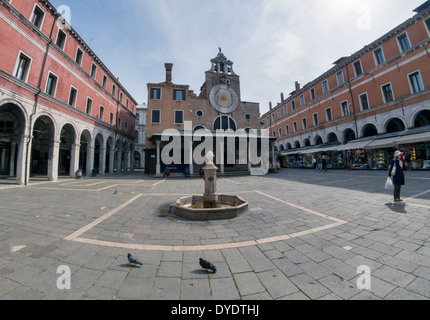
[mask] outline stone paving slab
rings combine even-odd
[[[323,300],[346,299],[430,299],[430,172],[407,172],[407,185],[402,188],[403,204],[393,204],[391,192],[383,189],[387,173],[380,171],[332,171],[322,173],[311,170],[283,170],[279,173],[258,177],[253,176],[218,178],[218,193],[238,194],[250,202],[250,211],[231,221],[190,222],[176,217],[169,210],[171,204],[180,196],[203,193],[203,179],[155,179],[138,172],[77,180],[65,179],[55,182],[34,181],[27,187],[14,186],[8,181],[0,186],[0,300],[31,299],[54,299],[75,300],[79,299],[206,300],[296,300],[319,299]],[[371,289],[359,289],[357,268],[364,265],[371,269]],[[56,282],[62,274],[57,272],[59,266],[69,266],[71,290],[59,290]],[[218,270],[215,274],[201,269],[198,263],[200,256],[217,265]],[[128,252],[139,258],[144,266],[131,266],[125,258]]]

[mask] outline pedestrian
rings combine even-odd
[[[184,174],[186,177],[190,177],[190,170],[187,166],[184,170]]]
[[[402,152],[398,151],[394,152],[394,157],[392,161],[391,160],[391,165],[389,171],[389,177],[392,177],[394,188],[394,201],[397,202],[403,201],[400,197],[401,190],[401,186],[405,185],[405,178],[403,170],[403,163],[401,160]]]
[[[322,160],[322,167],[321,171],[327,172],[327,161],[325,157],[323,157]]]

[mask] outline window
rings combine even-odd
[[[295,134],[298,130],[297,126],[297,122],[294,122],[293,125],[294,132]]]
[[[36,5],[33,11],[30,21],[33,25],[39,29],[41,29],[41,28],[45,14],[44,12],[40,7]]]
[[[325,93],[329,92],[329,87],[328,82],[326,79],[322,84],[323,93]]]
[[[385,62],[385,59],[384,54],[382,50],[382,48],[380,48],[376,50],[375,49],[374,54],[376,65],[379,65]]]
[[[341,107],[342,115],[345,117],[349,115],[349,110],[348,101],[345,101],[341,103]]]
[[[203,111],[202,110],[198,110],[196,113],[196,114],[198,117],[202,117],[203,115]]]
[[[275,114],[271,114],[272,118],[272,122],[275,122]]]
[[[46,93],[52,96],[55,96],[56,92],[57,85],[58,81],[58,77],[51,73],[49,73],[49,74],[46,87]]]
[[[56,45],[62,49],[63,51],[65,46],[66,40],[66,34],[61,30],[59,30],[57,36]]]
[[[122,105],[123,98],[123,94],[121,91],[119,95],[119,100]]]
[[[424,87],[420,73],[418,71],[408,75],[412,94],[418,93],[419,92],[424,91]]]
[[[362,110],[368,110],[369,108],[368,96],[367,93],[365,93],[359,96],[360,103],[361,109]]]
[[[355,76],[357,77],[361,75],[363,72],[362,68],[361,61],[357,61],[353,64],[354,68]]]
[[[122,130],[122,119],[120,118],[118,118],[118,122],[117,127],[119,130]]]
[[[430,35],[430,18],[429,18],[424,21],[424,22],[427,29],[427,31]]]
[[[129,109],[129,99],[126,99],[126,108]]]
[[[406,51],[411,48],[411,46],[410,42],[406,33],[403,34],[397,38],[399,45],[401,53],[402,52]]]
[[[314,100],[316,98],[315,89],[313,88],[311,88],[310,92],[311,100]]]
[[[106,90],[107,84],[107,77],[105,74],[103,77],[102,85]]]
[[[381,87],[383,95],[384,101],[386,103],[390,102],[394,100],[394,97],[392,87],[390,83]]]
[[[114,115],[111,111],[110,115],[110,119],[109,122],[112,127],[114,123]]]
[[[288,124],[285,128],[286,135],[290,134],[289,133],[289,128]]]
[[[307,120],[308,119],[304,118],[302,120],[303,127],[303,131],[305,129],[307,129]]]
[[[305,105],[305,100],[304,95],[301,95],[300,98],[300,104],[301,106]]]
[[[327,122],[329,122],[333,120],[332,113],[332,112],[331,108],[328,108],[324,111],[326,111],[326,118]]]
[[[86,111],[85,112],[90,115],[92,114],[92,112],[93,100],[89,98],[87,98],[86,109]]]
[[[76,107],[77,96],[78,92],[76,88],[72,87],[70,89],[69,100],[68,104],[73,107]]]
[[[112,96],[115,97],[116,95],[116,87],[113,83],[112,90]]]
[[[139,124],[140,122],[140,114],[138,114],[140,113],[136,114],[136,124]]]
[[[79,48],[77,48],[76,56],[75,60],[77,64],[78,63],[81,67],[82,66],[83,56],[83,51]]]
[[[161,88],[151,88],[150,93],[150,99],[153,100],[161,100]]]
[[[285,104],[284,109],[284,115],[287,115],[288,113],[287,107]]]
[[[180,125],[182,125],[184,121],[184,111],[182,110],[175,110],[175,124]]]
[[[105,108],[102,106],[100,106],[99,115],[99,120],[104,121],[104,114]]]
[[[128,130],[128,124],[129,123],[125,122],[124,129],[124,130],[127,134]]]
[[[279,128],[278,132],[279,130],[279,137],[282,137],[282,128]]]
[[[174,94],[173,99],[176,101],[185,101],[185,90],[174,89],[173,92],[173,96]]]
[[[160,124],[161,122],[161,111],[159,110],[152,110],[152,114],[151,121],[152,124]]]
[[[273,137],[276,137],[276,131],[273,131]]]
[[[220,116],[214,121],[214,125],[213,127],[214,131],[219,130],[223,130],[227,131],[228,130],[236,131],[237,129],[235,121],[230,116],[222,115],[224,116]]]
[[[292,110],[295,110],[296,109],[295,102],[294,100],[291,102]]]
[[[30,58],[22,53],[19,54],[17,62],[15,72],[15,77],[23,81],[27,81],[28,76],[30,68],[31,60]]]
[[[245,118],[247,121],[251,120],[251,115],[250,114],[246,114],[245,117]]]
[[[91,71],[91,75],[94,79],[96,76],[97,70],[97,66],[93,63],[92,62]]]
[[[279,108],[277,111],[277,116],[279,120],[281,117],[281,111]]]
[[[338,86],[340,86],[344,84],[345,83],[343,71],[341,71],[337,73],[337,80]]]
[[[318,113],[314,113],[313,116],[313,122],[314,126],[318,126],[319,124]]]

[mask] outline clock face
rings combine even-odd
[[[237,95],[233,89],[224,84],[213,87],[210,93],[210,101],[213,107],[218,111],[222,113],[230,113],[236,110],[239,104],[239,99]]]

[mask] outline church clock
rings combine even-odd
[[[214,108],[216,110],[221,113],[226,114],[234,112],[237,108],[239,104],[239,98],[235,91],[226,84],[220,84],[215,86],[211,89],[209,97],[211,104]]]

